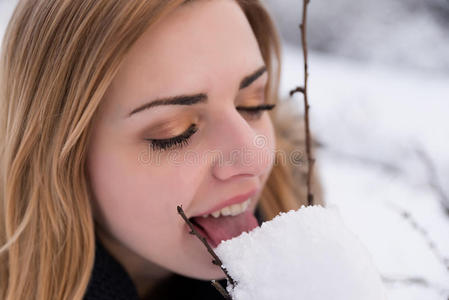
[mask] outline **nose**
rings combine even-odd
[[[212,166],[212,172],[214,177],[223,181],[236,177],[256,177],[270,171],[274,160],[274,137],[271,123],[267,124],[263,124],[258,121],[251,123],[244,118],[239,112],[234,109],[230,109],[229,111],[223,112],[217,117],[214,129],[213,146],[215,154]]]

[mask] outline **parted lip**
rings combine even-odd
[[[247,200],[251,197],[257,194],[258,190],[257,188],[256,188],[246,193],[237,195],[230,198],[221,202],[212,208],[208,210],[193,217],[201,216],[210,214],[227,206],[228,206],[241,203]]]

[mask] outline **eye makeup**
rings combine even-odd
[[[257,120],[261,118],[262,114],[265,110],[272,110],[275,106],[275,104],[264,104],[262,105],[245,107],[247,106],[239,106],[235,108],[250,117],[250,120]]]
[[[189,127],[188,129],[181,134],[177,136],[171,138],[165,139],[144,139],[149,142],[153,150],[163,150],[177,148],[181,148],[186,145],[187,145],[190,139],[190,138],[198,129],[197,125],[193,123]]]
[[[150,145],[153,150],[167,150],[180,149],[188,145],[189,142],[192,135],[196,133],[198,129],[197,124],[193,123],[181,134],[170,138],[164,139],[151,139],[147,138],[145,139]],[[260,119],[264,111],[273,109],[275,106],[275,104],[265,104],[257,106],[239,106],[235,108],[241,112],[251,121],[256,121]]]

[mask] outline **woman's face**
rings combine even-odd
[[[92,203],[99,236],[133,276],[155,276],[155,269],[172,271],[190,277],[208,279],[224,277],[221,270],[211,263],[211,257],[199,240],[190,234],[185,223],[176,210],[180,204],[188,217],[200,215],[223,204],[227,199],[256,190],[248,209],[253,212],[264,185],[273,166],[275,139],[271,121],[267,111],[255,116],[236,108],[242,106],[257,106],[264,103],[264,89],[268,79],[267,72],[257,72],[265,65],[256,39],[244,14],[233,0],[196,1],[180,7],[151,28],[134,44],[109,88],[97,113],[88,149],[87,168],[92,190]],[[148,140],[172,138],[184,134],[192,136],[184,142],[180,137],[173,147],[162,150],[157,147],[170,146],[170,143],[154,143]],[[177,104],[153,105],[144,109],[137,109],[148,103],[181,95]],[[197,130],[188,130],[193,123]]]

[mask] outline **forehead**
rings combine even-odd
[[[232,90],[237,91],[241,78],[263,65],[263,60],[255,37],[244,13],[234,0],[200,0],[181,6],[148,29],[132,47],[123,62],[122,66],[112,84],[112,88],[118,93],[132,89],[142,97],[148,96],[161,97],[203,91],[207,88],[209,92],[222,92]]]

